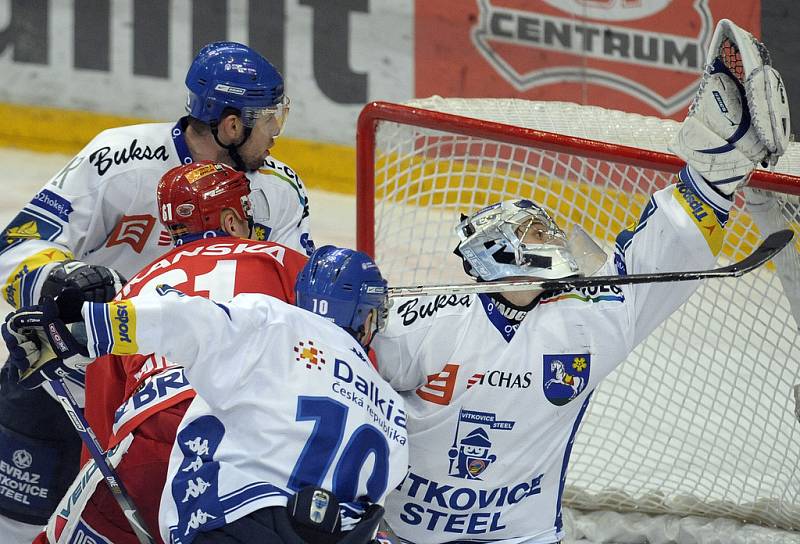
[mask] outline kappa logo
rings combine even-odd
[[[529,0],[523,9],[513,9],[504,0],[477,0],[480,14],[471,34],[473,44],[490,65],[518,91],[567,82],[588,83],[622,92],[644,102],[666,116],[679,112],[694,95],[715,24],[707,0],[581,0]],[[677,28],[687,29],[687,34],[675,34]]]
[[[305,342],[301,341],[294,348],[294,352],[297,353],[296,361],[304,363],[307,369],[315,367],[319,370],[321,370],[326,361],[322,356],[324,353],[323,351],[314,346],[314,342],[310,340]]]
[[[141,253],[147,240],[151,233],[156,222],[155,217],[145,214],[143,215],[123,216],[109,237],[106,247],[110,247],[122,244],[129,244],[137,253]]]

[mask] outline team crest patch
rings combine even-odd
[[[560,354],[550,355],[544,354],[543,359],[543,390],[546,398],[554,405],[562,406],[578,396],[587,387],[590,371],[590,354]]]
[[[254,223],[253,230],[253,239],[257,241],[264,241],[268,240],[271,233],[272,228],[260,223]]]
[[[59,236],[63,230],[63,224],[59,221],[50,218],[42,214],[35,210],[26,208],[17,215],[0,235],[0,252],[19,241],[24,240],[38,239],[43,240],[53,240]]]
[[[513,421],[498,419],[494,413],[460,409],[459,419],[452,445],[448,452],[449,460],[448,475],[470,480],[481,480],[480,475],[493,463],[497,460],[497,456],[492,452],[492,435],[497,431],[511,430],[515,426]]]

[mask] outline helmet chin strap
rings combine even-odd
[[[249,137],[252,131],[251,127],[244,126],[244,137],[239,144],[223,144],[220,140],[218,134],[218,123],[215,122],[210,125],[211,131],[216,143],[221,147],[227,151],[234,163],[232,166],[237,170],[243,172],[247,172],[247,168],[245,165],[243,160],[238,151],[238,148],[245,144]]]

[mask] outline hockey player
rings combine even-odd
[[[386,499],[386,520],[402,541],[423,544],[481,542],[550,544],[563,538],[561,501],[571,446],[594,389],[655,328],[690,296],[698,282],[644,284],[557,292],[532,291],[443,297],[433,300],[415,298],[394,300],[387,328],[374,341],[380,372],[403,395],[409,416],[410,472],[404,483]],[[618,234],[614,258],[603,265],[602,275],[711,268],[722,245],[724,227],[735,190],[746,182],[755,165],[764,161],[773,165],[788,144],[789,116],[782,80],[751,35],[723,20],[714,37],[715,46],[725,39],[741,48],[745,77],[738,79],[714,50],[697,96],[674,144],[674,151],[687,162],[672,185],[653,194],[637,223]],[[560,278],[596,272],[573,243],[543,209],[529,200],[512,200],[490,206],[461,221],[456,230],[460,240],[455,252],[462,258],[466,272],[476,280]]]
[[[387,287],[376,265],[363,253],[326,246],[314,252],[295,283],[298,308],[261,294],[242,294],[223,304],[185,294],[162,284],[153,293],[106,304],[84,303],[67,293],[11,315],[4,328],[12,352],[25,352],[10,361],[23,371],[39,356],[22,335],[37,329],[61,358],[44,364],[86,365],[86,355],[149,353],[183,364],[183,371],[199,393],[189,407],[179,427],[161,503],[160,528],[163,541],[186,543],[370,543],[374,538],[386,494],[402,481],[408,464],[403,400],[378,375],[365,352],[385,314]],[[85,321],[89,339],[82,346],[63,323],[78,320]]]
[[[225,302],[238,293],[264,293],[288,302],[294,302],[294,281],[307,260],[305,256],[280,244],[244,240],[252,231],[248,181],[244,174],[220,163],[206,161],[173,168],[162,177],[157,190],[161,222],[173,238],[176,248],[145,267],[123,287],[119,296],[129,297],[153,290],[158,283],[168,282],[190,295],[201,295]],[[157,527],[158,509],[170,453],[179,421],[195,394],[181,368],[152,355],[131,355],[109,362],[102,360],[86,368],[86,417],[104,449],[125,446],[117,470],[148,526]],[[47,538],[41,535],[39,543],[69,542],[76,531],[100,541],[122,544],[138,542],[129,524],[106,486],[92,460],[86,460],[83,468],[48,523]],[[53,362],[45,377],[41,372],[31,376],[27,381],[56,376]]]
[[[308,233],[308,204],[302,182],[292,169],[268,154],[286,119],[288,106],[282,77],[266,59],[247,46],[231,42],[216,42],[202,48],[187,72],[188,115],[174,123],[137,125],[106,130],[98,135],[43,187],[2,232],[0,239],[0,287],[4,300],[17,307],[37,302],[41,293],[54,295],[66,286],[82,288],[88,300],[108,301],[121,285],[120,274],[128,277],[170,248],[170,235],[158,226],[155,188],[162,174],[173,167],[199,160],[217,160],[247,171],[251,182],[255,237],[278,242],[307,254],[314,248]],[[31,391],[19,388],[6,369],[0,373],[0,467],[15,467],[22,472],[2,471],[6,483],[0,484],[0,528],[7,543],[29,542],[45,522],[79,469],[80,441],[59,405],[41,388]],[[16,451],[25,451],[33,461],[21,470],[12,460]],[[84,376],[78,372],[67,384],[80,387]],[[37,479],[37,486],[25,485],[26,480]]]

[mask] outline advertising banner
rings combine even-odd
[[[326,0],[0,0],[0,103],[46,106],[157,120],[172,120],[183,114],[185,96],[184,77],[191,60],[202,45],[219,39],[246,42],[267,57],[283,73],[292,103],[287,137],[354,145],[355,119],[365,102],[378,99],[398,101],[408,100],[413,94],[413,5],[412,1]]]
[[[710,0],[441,0],[435,2],[417,0],[415,20],[416,50],[415,48],[416,96],[507,97],[575,102],[663,117],[682,118],[695,91],[715,24],[720,18],[728,18],[759,36],[760,25],[760,2],[733,2]]]

